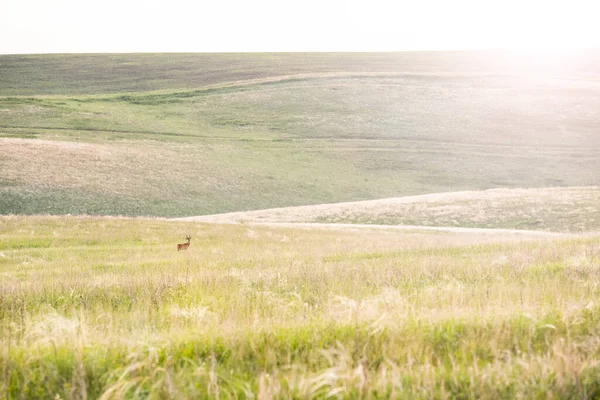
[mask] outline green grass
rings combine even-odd
[[[329,203],[471,189],[600,185],[600,151],[596,128],[600,123],[595,107],[599,91],[593,69],[547,70],[533,78],[501,63],[483,62],[486,53],[394,53],[386,54],[240,54],[0,56],[0,214],[84,214],[175,217],[309,204]]]
[[[600,238],[597,234],[539,239],[527,235],[402,231],[379,229],[327,230],[208,224],[140,218],[0,215],[0,398],[164,398],[600,398],[599,290]],[[341,210],[304,214],[302,221],[521,228],[578,232],[597,230],[600,176],[598,53],[578,54],[582,63],[525,74],[516,60],[499,60],[487,52],[459,53],[319,54],[173,54],[0,56],[0,214],[83,214],[172,217],[499,187],[512,188],[491,201],[487,191],[474,197]],[[192,235],[190,250],[177,253],[175,245]],[[565,185],[561,189],[515,190]]]
[[[598,357],[600,238],[596,236],[535,241],[515,241],[514,237],[443,233],[367,231],[329,231],[200,224],[143,219],[54,217],[1,217],[0,222],[0,393],[7,398],[226,398],[230,397],[287,398],[435,398],[596,397],[600,392]],[[176,252],[176,245],[187,233],[193,237],[188,252]]]

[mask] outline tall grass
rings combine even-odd
[[[0,341],[0,390],[6,398],[331,398],[370,398],[593,397],[599,395],[598,355],[600,239],[596,236],[563,239],[515,241],[512,237],[359,230],[343,232],[210,225],[139,219],[53,217],[3,217],[0,221]],[[193,237],[188,252],[177,252],[176,246],[187,233]]]

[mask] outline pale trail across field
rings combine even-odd
[[[535,238],[563,236],[567,234],[546,230],[513,229],[425,225],[362,223],[358,222],[352,223],[336,222],[336,218],[341,221],[345,218],[350,219],[357,216],[374,216],[397,211],[399,206],[417,207],[422,212],[428,212],[432,206],[438,209],[457,207],[456,204],[470,202],[462,206],[463,210],[471,207],[473,203],[507,208],[508,203],[516,201],[528,201],[543,204],[550,198],[566,201],[573,201],[573,193],[592,193],[596,196],[599,188],[545,188],[543,189],[494,189],[482,191],[467,191],[429,194],[376,200],[280,208],[181,218],[176,220],[215,223],[245,224],[252,225],[290,227],[309,229],[361,230],[365,229],[415,231],[434,231],[486,235],[497,235]],[[483,209],[470,211],[470,220],[475,221],[487,211]],[[328,218],[333,222],[323,224],[322,220]],[[457,210],[450,209],[450,214]]]

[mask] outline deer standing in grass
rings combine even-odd
[[[187,243],[179,244],[177,244],[177,250],[187,250],[190,245],[191,237],[186,235],[186,237]]]

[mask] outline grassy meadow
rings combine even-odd
[[[600,74],[600,52],[579,52],[560,65],[493,52],[421,52],[411,53],[0,55],[0,399],[99,399],[450,398],[600,398]],[[175,245],[192,235],[190,250],[178,252]],[[396,225],[422,225],[400,230]]]
[[[0,218],[0,396],[8,398],[260,398],[593,398],[600,395],[599,287],[600,237],[593,235],[543,239],[512,236],[354,229],[338,231],[209,224],[137,218],[12,216]],[[193,237],[187,252],[176,252],[176,243],[187,234]]]
[[[291,206],[363,200],[452,191],[503,188],[600,185],[600,146],[598,142],[600,87],[597,74],[600,56],[592,52],[571,68],[528,69],[511,58],[495,58],[486,52],[337,54],[184,54],[0,56],[0,214],[76,214],[180,217]]]

